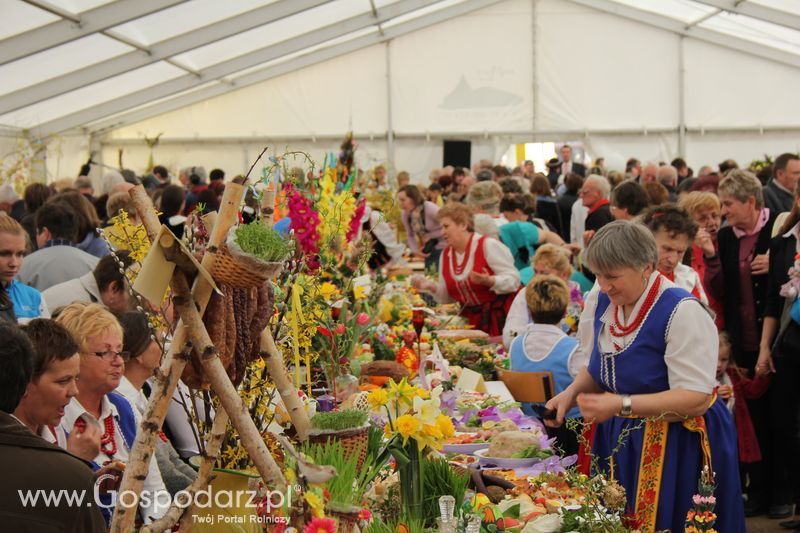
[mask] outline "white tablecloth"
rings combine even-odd
[[[500,397],[504,401],[514,401],[514,400],[510,392],[502,381],[487,381],[485,383],[487,391],[489,394]]]

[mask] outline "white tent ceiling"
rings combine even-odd
[[[98,128],[124,124],[150,114],[144,110],[113,122],[102,119],[167,98],[152,108],[159,112],[244,86],[264,78],[265,71],[284,73],[309,64],[307,56],[332,57],[322,52],[337,46],[340,54],[362,47],[495,3],[490,0],[230,0],[0,0],[0,80],[0,124],[46,135],[79,127]],[[571,0],[583,5],[800,68],[800,1],[789,0]]]
[[[686,153],[686,136],[717,129],[736,134],[736,128],[794,129],[800,126],[798,111],[780,114],[789,97],[778,95],[773,101],[741,106],[742,114],[731,115],[724,88],[738,77],[729,65],[742,65],[755,73],[753,98],[764,100],[758,79],[800,81],[800,0],[225,0],[0,0],[0,126],[38,139],[74,131],[95,136],[123,131],[127,126],[220,98],[231,93],[244,96],[248,87],[337,61],[340,56],[362,58],[357,77],[375,81],[388,76],[390,86],[365,91],[363,99],[374,103],[363,131],[392,142],[392,136],[473,133],[541,136],[606,130],[611,135],[632,131],[677,133],[677,142],[663,141],[674,152]],[[458,75],[450,64],[459,65],[463,84],[475,83],[474,76],[465,76],[470,61],[508,54],[510,61],[492,60],[492,68],[519,71],[503,82],[514,85],[505,114],[492,111],[467,115],[406,112],[425,103],[426,95],[441,100],[432,84],[437,71]],[[621,70],[649,78],[650,101],[634,102],[620,94],[626,91],[603,77]],[[347,129],[349,125],[337,123],[327,131],[290,118],[269,135],[306,139]],[[606,60],[599,64],[595,56],[576,68],[563,58],[577,58],[581,50],[602,50]],[[213,137],[224,133],[193,130],[164,137]],[[396,51],[380,53],[375,44],[403,41]],[[711,73],[724,66],[712,83],[703,84],[698,71]],[[465,59],[454,56],[453,39],[463,39]],[[427,29],[443,38],[441,47],[424,35]],[[448,34],[431,28],[455,20]],[[396,72],[413,73],[412,64],[423,78],[415,80]],[[292,93],[304,104],[318,95]],[[738,100],[747,90],[732,93],[728,99]],[[374,66],[376,73],[365,73],[364,66]],[[591,21],[604,27],[598,35]]]

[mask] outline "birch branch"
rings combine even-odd
[[[157,438],[173,394],[188,359],[191,347],[186,347],[187,333],[185,326],[179,322],[169,350],[161,366],[156,372],[151,395],[129,457],[129,461],[119,490],[141,493]],[[226,238],[228,230],[238,220],[238,208],[245,189],[239,185],[231,183],[226,185],[217,221],[210,233],[209,248],[216,248]],[[136,186],[130,193],[135,207],[151,241],[155,238],[161,226],[151,201],[142,186]],[[133,529],[137,508],[124,505],[124,499],[119,499],[110,528],[111,533],[127,533]],[[200,314],[204,313],[212,291],[211,285],[201,276],[196,279],[193,293]],[[215,259],[214,253],[206,253],[201,263],[206,270],[212,270]]]
[[[206,443],[206,447],[200,464],[197,478],[183,491],[187,495],[181,494],[171,506],[164,516],[141,529],[139,533],[158,533],[171,530],[183,516],[181,530],[188,526],[187,532],[191,529],[189,517],[197,510],[195,504],[187,507],[187,503],[194,502],[195,494],[209,485],[211,481],[214,467],[222,443],[224,439],[229,418],[227,414],[223,408],[218,408],[216,413],[212,427]]]

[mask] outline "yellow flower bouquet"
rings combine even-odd
[[[411,516],[418,516],[422,505],[422,482],[421,459],[426,447],[439,451],[447,439],[454,435],[454,428],[451,418],[441,412],[440,395],[442,391],[441,386],[429,391],[422,388],[410,385],[405,378],[398,383],[390,380],[387,389],[375,389],[369,393],[368,400],[373,409],[379,410],[384,409],[388,416],[384,429],[384,435],[388,442],[384,451],[395,458],[395,467],[399,475],[402,501],[405,511]]]

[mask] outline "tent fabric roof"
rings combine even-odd
[[[28,130],[35,136],[45,136],[78,128],[91,132],[108,129],[210,97],[417,30],[427,26],[493,4],[499,0],[225,0],[0,0],[0,90],[0,126]],[[800,69],[800,2],[790,0],[568,0],[575,3],[746,52]]]

